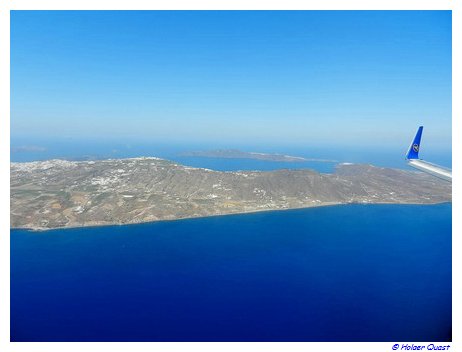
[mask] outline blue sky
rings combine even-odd
[[[407,145],[419,124],[425,125],[425,139],[434,148],[451,149],[451,11],[278,11],[243,12],[239,11],[149,11],[143,12],[13,11],[11,17],[11,138],[97,140],[102,138],[123,141],[205,142],[232,146],[250,141],[263,144],[274,143],[292,145],[396,146]]]

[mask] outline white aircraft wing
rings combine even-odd
[[[418,156],[420,148],[421,136],[422,136],[423,126],[420,126],[413,141],[410,146],[406,155],[406,159],[409,165],[415,168],[439,178],[452,182],[452,172],[450,169],[434,164],[425,161],[419,158]]]

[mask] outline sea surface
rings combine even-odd
[[[213,217],[132,225],[66,229],[41,232],[11,230],[11,341],[391,341],[451,341],[451,204],[434,205],[350,205]]]
[[[189,166],[207,168],[220,171],[255,170],[266,171],[280,169],[313,169],[323,173],[330,173],[334,171],[337,164],[342,162],[371,164],[381,167],[389,167],[402,169],[415,170],[409,167],[404,160],[407,145],[402,148],[394,146],[382,146],[375,148],[332,146],[328,147],[310,146],[299,147],[248,145],[239,145],[225,146],[201,144],[174,144],[146,143],[117,143],[112,141],[50,140],[33,140],[12,138],[10,159],[14,162],[23,162],[54,159],[83,160],[93,160],[113,158],[126,158],[144,156],[154,156],[174,161]],[[231,159],[181,156],[183,152],[194,151],[212,150],[217,149],[237,149],[248,152],[276,153],[315,159],[333,160],[329,162],[313,161],[301,162],[278,162],[249,159]],[[446,167],[451,167],[452,161],[452,155],[451,151],[426,148],[421,154],[422,158]]]

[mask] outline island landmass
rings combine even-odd
[[[272,171],[239,171],[227,172],[184,166],[174,162],[154,157],[84,161],[52,160],[10,164],[10,214],[11,228],[23,228],[39,230],[74,227],[126,224],[273,210],[301,208],[350,203],[431,204],[451,201],[451,184],[420,172],[378,167],[364,164],[338,164],[333,174],[326,174],[308,169],[284,169]]]
[[[250,159],[267,161],[280,162],[306,162],[310,161],[321,162],[338,162],[335,160],[327,159],[307,158],[303,157],[272,153],[247,152],[235,149],[215,149],[217,150],[201,151],[197,151],[183,152],[178,156],[187,157],[197,157],[216,158],[239,159]]]

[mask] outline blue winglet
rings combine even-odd
[[[408,151],[406,155],[406,159],[418,159],[418,154],[419,154],[421,138],[423,130],[423,126],[420,126],[418,129],[414,139],[411,145],[410,146]]]

